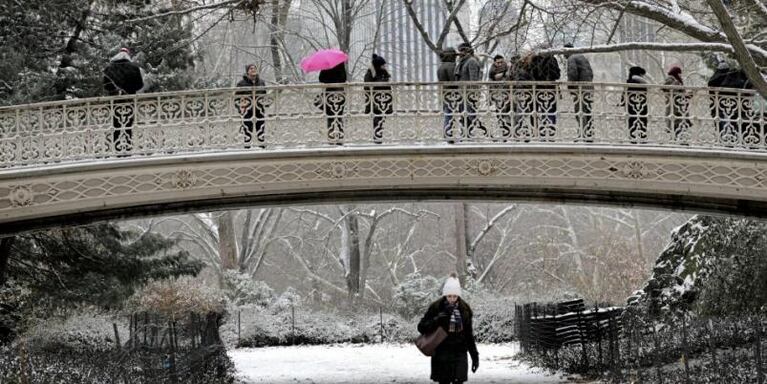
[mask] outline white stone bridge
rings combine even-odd
[[[651,86],[628,89],[626,84],[589,84],[588,89],[565,83],[475,83],[443,87],[433,83],[394,83],[371,90],[357,83],[326,90],[318,85],[201,90],[31,104],[0,108],[0,234],[104,219],[249,206],[322,202],[476,199],[541,200],[643,206],[759,216],[767,216],[767,160],[765,104],[759,96],[747,91]]]

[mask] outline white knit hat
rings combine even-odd
[[[460,282],[453,274],[447,278],[444,284],[442,292],[443,296],[451,295],[455,295],[460,296],[461,294],[461,289]]]

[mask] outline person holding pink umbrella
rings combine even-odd
[[[301,64],[302,69],[306,72],[310,72],[319,70],[319,82],[327,84],[331,84],[346,83],[347,77],[345,63],[348,59],[348,55],[340,50],[332,49],[328,49],[319,51],[303,60]],[[315,101],[315,105],[324,110],[327,117],[328,140],[330,144],[342,145],[344,137],[344,129],[343,116],[345,108],[346,96],[344,87],[326,87],[323,92]]]

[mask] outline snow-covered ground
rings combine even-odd
[[[233,360],[241,378],[247,383],[296,384],[300,383],[331,384],[389,383],[408,384],[424,384],[431,383],[429,379],[430,359],[422,355],[413,345],[393,344],[344,344],[328,346],[273,347],[231,350],[229,354]],[[513,343],[497,345],[478,345],[480,356],[480,368],[475,374],[469,373],[469,383],[475,384],[506,383],[562,383],[568,381],[560,376],[547,374],[531,368],[513,359],[513,355],[518,352],[518,344]]]

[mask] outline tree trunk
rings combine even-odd
[[[269,28],[270,26],[270,47],[274,71],[274,75],[276,83],[282,83],[284,78],[283,75],[281,55],[280,50],[278,45],[279,43],[278,35],[281,30],[281,26],[279,25],[280,13],[281,9],[279,0],[271,0],[271,18]]]
[[[352,0],[342,0],[342,33],[339,33],[339,44],[342,51],[349,53],[351,44],[351,37],[353,25],[352,14]],[[347,72],[351,69],[347,68]]]
[[[231,211],[225,211],[218,219],[219,254],[223,271],[237,268],[237,246],[234,225],[234,213]]]
[[[0,288],[4,285],[7,280],[8,268],[11,252],[12,246],[16,239],[15,237],[7,237],[0,239]]]
[[[645,259],[641,231],[641,227],[638,216],[638,213],[634,210],[632,213],[632,217],[634,222],[635,238],[636,238],[638,255],[640,260],[644,261]]]
[[[459,202],[454,204],[455,230],[455,252],[456,260],[455,268],[462,285],[465,283],[466,277],[468,272],[466,262],[467,258],[466,211],[466,203]]]
[[[350,214],[345,218],[349,231],[350,240],[349,243],[349,269],[347,272],[347,285],[349,297],[349,302],[353,304],[356,297],[358,297],[360,293],[360,260],[361,256],[359,234],[359,220],[356,214]]]

